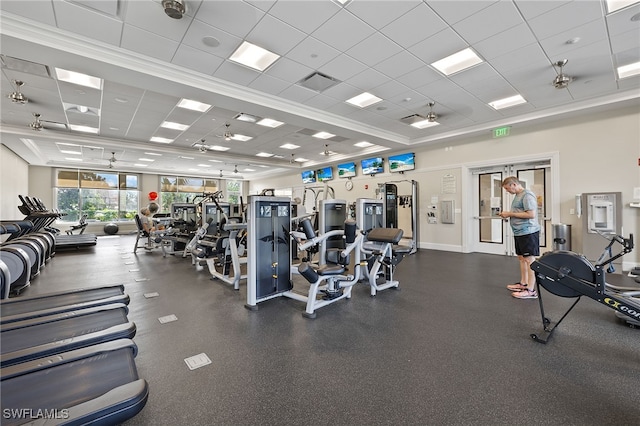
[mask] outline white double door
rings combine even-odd
[[[551,200],[550,185],[551,166],[549,160],[517,164],[508,164],[483,168],[472,169],[473,207],[473,223],[471,235],[471,251],[476,252],[507,255],[511,256],[515,255],[513,235],[509,222],[498,216],[499,211],[510,210],[514,196],[505,191],[502,187],[502,180],[509,176],[516,176],[525,188],[531,190],[536,194],[538,202],[537,217],[541,224],[540,243],[541,247],[546,247],[548,239],[547,234],[548,211],[547,200]]]

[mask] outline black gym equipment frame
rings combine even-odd
[[[541,314],[545,336],[540,336],[534,333],[530,335],[533,340],[540,343],[546,344],[553,332],[580,300],[583,295],[636,320],[640,320],[640,300],[631,296],[627,296],[623,293],[608,291],[606,281],[606,274],[605,267],[615,260],[632,251],[634,246],[632,233],[628,239],[618,235],[607,237],[610,241],[604,252],[609,252],[614,243],[618,243],[622,245],[621,251],[605,260],[600,259],[594,266],[583,256],[569,251],[555,251],[546,253],[530,266],[535,272]],[[545,315],[540,287],[544,287],[547,291],[560,297],[577,298],[560,319],[551,327],[551,322]]]

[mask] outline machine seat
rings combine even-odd
[[[392,248],[393,253],[402,254],[408,254],[410,253],[412,248],[411,246],[399,245],[393,245]]]
[[[339,275],[344,273],[346,271],[346,267],[342,265],[336,264],[327,264],[320,267],[316,270],[319,276],[324,276]]]
[[[401,239],[403,235],[403,230],[395,228],[373,228],[368,232],[366,236],[368,241],[387,243],[397,244]]]

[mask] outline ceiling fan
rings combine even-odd
[[[223,138],[227,141],[230,141],[234,136],[234,135],[230,130],[230,123],[226,122],[225,125],[226,130],[225,131],[222,135],[215,135],[218,137]]]
[[[573,79],[572,77],[568,76],[563,73],[563,67],[567,64],[568,60],[564,59],[553,63],[554,67],[559,67],[559,72],[553,81],[554,88],[560,89],[567,88],[569,84]]]
[[[430,107],[430,111],[426,116],[427,121],[432,123],[437,121],[438,116],[433,110],[434,105],[435,107],[435,102],[430,102],[426,105]]]
[[[34,118],[33,122],[29,124],[29,127],[34,130],[39,131],[46,129],[67,129],[67,125],[63,123],[44,120],[40,119],[41,115],[38,113],[33,113]]]
[[[201,141],[200,142],[196,142],[191,145],[191,147],[197,148],[199,152],[204,153],[205,153],[208,151],[209,147],[210,146],[205,143],[205,139],[201,139]]]
[[[114,167],[113,164],[118,161],[116,157],[115,156],[115,152],[111,152],[112,156],[108,159],[109,163],[108,168],[112,169]]]
[[[330,150],[329,149],[329,145],[327,144],[325,144],[325,150],[320,154],[326,156],[330,156],[335,154],[337,153]]]
[[[24,82],[19,80],[13,80],[13,84],[14,83],[16,87],[15,91],[8,95],[8,97],[13,103],[24,104],[28,103],[30,101],[21,93],[20,89],[24,84]]]

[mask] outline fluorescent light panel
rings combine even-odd
[[[280,146],[280,148],[286,149],[290,149],[290,150],[299,148],[300,146],[291,143],[287,143]]]
[[[76,125],[70,124],[69,127],[71,130],[76,131],[88,133],[98,134],[100,129],[96,128],[87,126]]]
[[[168,144],[173,142],[173,139],[169,139],[160,137],[155,137],[155,136],[150,139],[151,143],[152,142]]]
[[[242,113],[240,113],[233,118],[240,121],[255,123],[258,121],[258,117],[254,116],[250,114]]]
[[[354,146],[362,148],[365,148],[373,146],[373,144],[366,141],[360,141],[362,142],[355,143]]]
[[[470,48],[467,48],[463,50],[433,63],[431,65],[447,76],[471,67],[484,61]]]
[[[441,124],[435,121],[429,121],[428,119],[424,119],[413,123],[410,125],[419,129],[423,129],[436,126]]]
[[[154,159],[144,158],[140,158],[137,160],[147,162],[152,162],[156,161]]]
[[[81,158],[73,157],[69,157],[65,158],[65,160],[70,161],[82,161],[82,159]]]
[[[301,163],[309,161],[308,159],[301,157],[294,159],[295,162],[299,162]]]
[[[606,0],[607,9],[608,13],[612,13],[616,11],[638,2],[638,0]]]
[[[82,155],[82,152],[80,151],[62,150],[60,150],[61,153],[75,155]]]
[[[185,131],[191,126],[173,122],[164,121],[161,125],[161,127],[180,131]]]
[[[233,134],[230,139],[233,140],[241,141],[245,142],[250,140],[254,138],[252,137],[240,134]]]
[[[157,156],[161,156],[163,155],[159,153],[147,152],[143,152],[147,155]]]
[[[510,97],[497,100],[489,103],[491,107],[497,110],[510,107],[524,103],[527,101],[520,95],[516,95]]]
[[[214,145],[209,147],[210,150],[219,151],[226,151],[230,149],[229,147],[220,146],[216,145]],[[221,161],[215,160],[210,160],[209,161],[215,162],[219,162]]]
[[[56,74],[58,80],[75,84],[96,89],[101,91],[103,81],[99,78],[84,74],[59,68],[55,68]]]
[[[197,101],[183,98],[177,105],[178,107],[187,109],[201,112],[205,112],[209,110],[212,105],[207,104]]]
[[[346,101],[346,102],[353,105],[363,108],[377,103],[382,101],[382,99],[368,92],[365,92]]]
[[[321,139],[328,139],[333,137],[336,135],[327,132],[321,131],[323,132],[319,132],[311,136]]]
[[[278,127],[284,124],[285,123],[272,119],[268,118],[264,118],[259,121],[256,124],[267,127],[274,128]]]
[[[637,63],[632,63],[627,65],[621,66],[617,68],[618,76],[621,79],[640,74],[640,62],[635,62]]]
[[[274,154],[263,152],[259,152],[261,153],[256,154],[256,156],[260,157],[264,157],[266,158],[275,156],[274,155]]]
[[[280,56],[265,49],[251,43],[244,41],[236,51],[231,55],[230,60],[262,72],[269,67],[272,63],[276,61]]]

